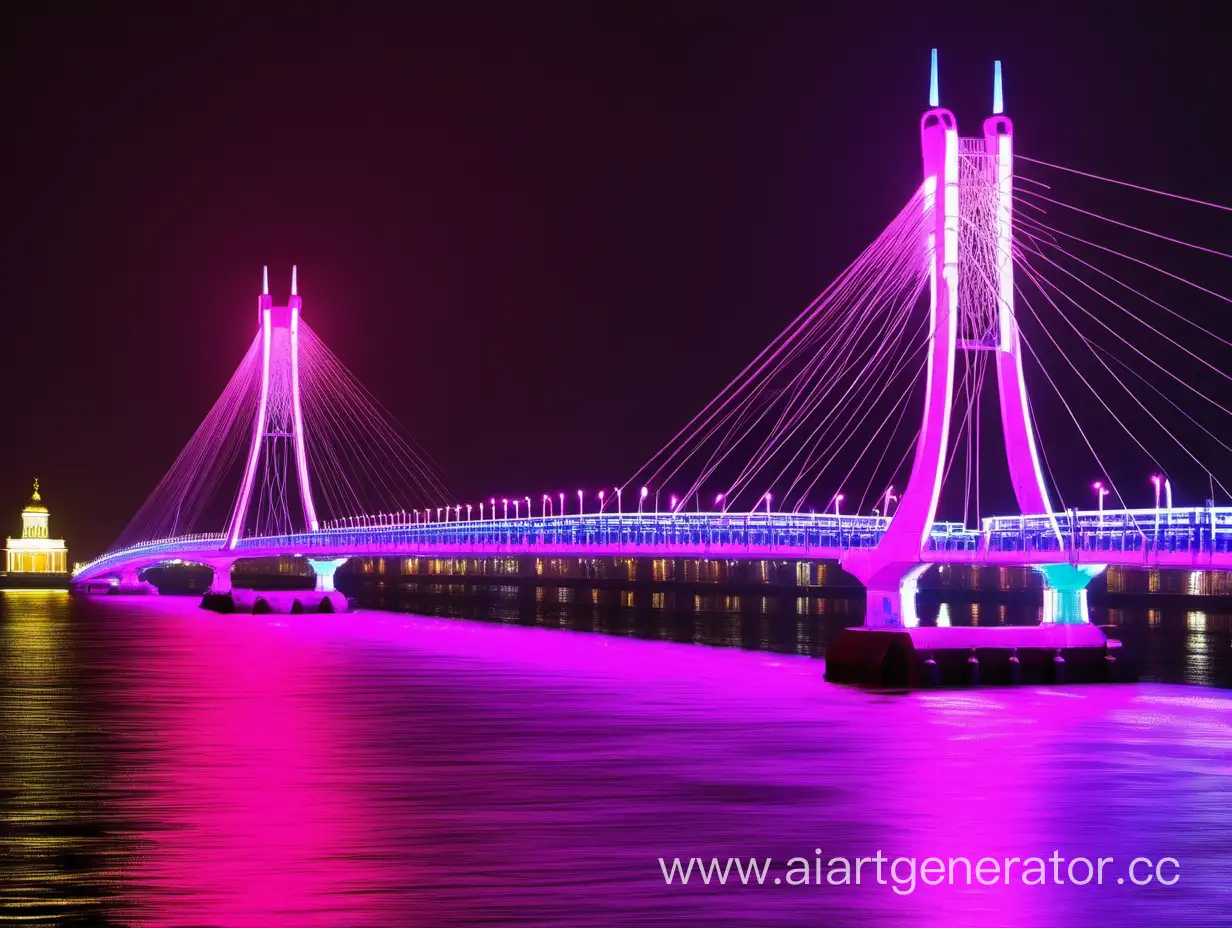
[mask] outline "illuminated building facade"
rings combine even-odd
[[[39,482],[35,479],[32,496],[22,512],[22,530],[20,538],[7,537],[5,551],[5,569],[8,574],[68,574],[68,565],[66,545],[64,539],[51,539],[49,531],[49,511],[42,502],[39,490]]]

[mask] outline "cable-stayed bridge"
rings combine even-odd
[[[635,474],[609,489],[457,502],[434,466],[306,324],[294,271],[288,304],[275,307],[264,280],[254,341],[215,406],[114,546],[75,574],[79,589],[134,586],[143,568],[177,559],[214,567],[214,593],[230,592],[230,568],[239,558],[294,554],[311,560],[322,596],[331,593],[335,569],[350,557],[543,555],[834,559],[868,587],[866,627],[913,628],[916,581],[929,564],[1028,565],[1044,575],[1046,624],[1083,625],[1086,584],[1109,564],[1197,569],[1232,568],[1232,505],[1219,475],[1228,473],[1227,388],[1232,332],[1220,331],[1228,253],[1103,214],[1107,191],[1221,217],[1229,208],[1016,155],[996,65],[992,111],[977,137],[959,137],[955,114],[940,106],[935,52],[929,105],[920,122],[924,181],[886,228],[796,319]],[[1129,506],[1126,473],[1153,484],[1153,506]],[[1171,268],[1133,254],[1143,244],[1184,257]],[[1203,504],[1173,506],[1173,487],[1202,485]],[[1018,512],[987,512],[997,481]]]

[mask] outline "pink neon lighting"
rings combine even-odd
[[[296,295],[295,271],[293,267],[292,290],[292,304],[290,308],[290,342],[293,418],[295,434],[293,438],[297,472],[305,521],[309,531],[317,531],[318,522],[309,474],[302,409],[299,362],[299,326],[300,310],[299,299]]]
[[[232,515],[226,543],[226,548],[234,548],[243,530],[265,427],[269,388],[271,333],[271,311],[267,296],[262,298],[266,304],[262,310],[262,368],[260,394],[257,411],[254,421],[251,445],[242,483]]]

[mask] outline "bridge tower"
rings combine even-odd
[[[924,169],[923,204],[926,220],[925,258],[929,269],[930,338],[923,417],[910,476],[884,537],[874,550],[849,552],[842,565],[867,585],[866,627],[914,627],[916,582],[927,566],[921,559],[935,520],[949,443],[957,352],[994,351],[1003,436],[1011,481],[1021,512],[1053,514],[1038,455],[1023,373],[1020,333],[1015,313],[1012,243],[1013,126],[1004,109],[1000,61],[994,64],[993,115],[984,121],[982,138],[960,139],[954,114],[939,105],[937,50],[932,49],[929,108],[921,118],[921,143]]]
[[[306,531],[318,531],[318,523],[309,476],[301,400],[299,369],[299,326],[302,302],[297,292],[297,269],[293,267],[289,300],[286,306],[274,306],[269,291],[267,267],[263,273],[263,288],[258,300],[258,322],[260,330],[262,359],[258,405],[255,413],[251,441],[239,491],[231,514],[224,547],[232,550],[241,536],[250,510],[260,460],[266,459],[269,482],[274,488],[271,506],[273,518],[289,522],[286,493],[290,478],[286,461],[292,457]],[[283,455],[286,441],[291,443],[291,456]]]

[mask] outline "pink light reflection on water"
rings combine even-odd
[[[1165,924],[1182,899],[1195,924],[1212,924],[1227,897],[1210,862],[1226,858],[1226,789],[1232,785],[1232,702],[1224,692],[1160,686],[1087,687],[884,696],[825,685],[819,661],[769,654],[380,613],[286,617],[212,616],[170,600],[104,605],[132,612],[143,638],[121,725],[144,748],[123,779],[122,806],[147,850],[128,865],[122,879],[150,925],[662,925],[1064,925],[1099,917],[1115,906],[1121,924]],[[1054,887],[924,888],[905,898],[885,887],[665,888],[655,859],[660,856],[811,856],[817,846],[830,855],[1006,856],[1170,854],[1191,862],[1182,890]]]

